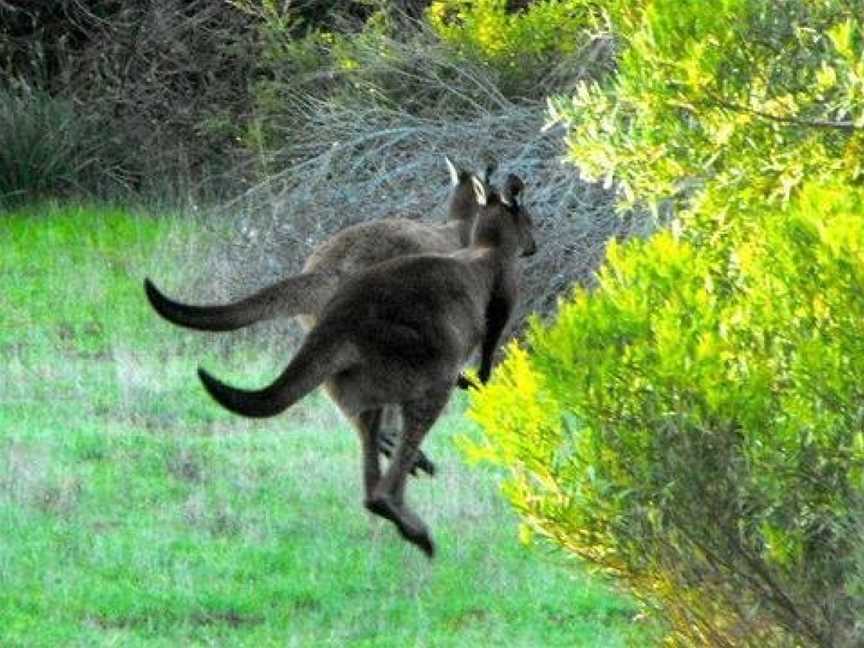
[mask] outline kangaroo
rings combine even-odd
[[[212,397],[229,410],[247,417],[269,417],[284,411],[322,383],[352,419],[361,435],[366,509],[393,522],[402,536],[432,558],[436,549],[425,523],[404,503],[406,478],[426,433],[439,416],[458,380],[460,369],[479,344],[482,351],[479,378],[484,383],[490,375],[493,356],[518,299],[516,257],[534,254],[536,247],[531,231],[531,218],[517,201],[524,184],[515,176],[509,177],[500,195],[477,178],[471,179],[479,208],[470,247],[452,253],[412,255],[384,262],[357,274],[340,285],[286,369],[271,385],[251,392],[228,386],[199,367],[199,377]],[[384,475],[379,464],[377,440],[383,408],[390,403],[401,407],[404,434]]]
[[[230,331],[280,316],[296,316],[305,330],[311,329],[317,316],[342,283],[363,269],[377,263],[408,254],[437,252],[447,253],[468,245],[477,207],[470,172],[458,168],[445,156],[452,186],[448,222],[438,225],[430,225],[407,219],[387,219],[348,227],[319,245],[309,257],[301,274],[288,277],[236,302],[221,305],[197,306],[183,304],[169,299],[147,278],[144,282],[146,294],[152,306],[162,317],[175,324],[199,330],[216,331]],[[421,452],[412,473],[421,470],[432,476],[436,466]],[[381,453],[389,457],[394,447],[394,439],[382,434],[379,440]],[[491,162],[485,170],[484,179],[487,184],[497,165]],[[464,377],[460,383],[463,388],[469,386]]]

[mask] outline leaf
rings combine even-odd
[[[823,61],[822,65],[816,74],[816,88],[821,94],[832,88],[837,84],[837,72],[833,66],[829,65],[827,61]]]
[[[854,53],[852,47],[852,37],[854,28],[854,24],[852,18],[847,18],[846,20],[831,27],[826,33],[837,51],[841,56],[851,62],[854,58]]]

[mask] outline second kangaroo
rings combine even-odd
[[[307,260],[302,273],[288,277],[233,303],[203,306],[182,304],[167,297],[147,278],[144,283],[147,296],[154,309],[167,320],[181,326],[206,331],[229,331],[281,316],[297,316],[305,330],[310,330],[316,318],[340,285],[364,269],[378,263],[409,254],[426,253],[448,253],[469,245],[477,207],[469,171],[458,168],[445,156],[452,186],[447,223],[428,224],[403,218],[387,219],[355,225],[342,230],[318,246]],[[417,458],[416,467],[430,474],[434,473],[435,465],[421,452]],[[394,441],[383,433],[379,439],[379,450],[386,455],[391,455]],[[494,163],[486,167],[485,182],[496,168]],[[345,411],[337,397],[335,402]]]
[[[493,357],[517,301],[517,257],[535,253],[531,218],[520,205],[521,180],[510,175],[500,195],[477,178],[471,178],[479,209],[470,247],[450,254],[427,254],[405,257],[376,265],[341,284],[291,362],[272,384],[260,390],[248,391],[230,387],[199,368],[199,376],[212,397],[229,410],[248,417],[273,417],[322,384],[334,395],[355,424],[361,435],[366,508],[394,523],[402,536],[432,557],[436,549],[425,524],[404,502],[405,481],[425,435],[440,415],[459,376],[460,369],[479,344],[482,351],[480,379],[485,382],[491,370]],[[384,406],[394,403],[401,408],[404,430],[392,461],[382,476],[376,444]]]
[[[344,229],[322,243],[312,252],[300,274],[288,277],[235,302],[217,305],[188,305],[171,300],[159,291],[151,281],[145,280],[146,293],[154,309],[167,320],[180,326],[207,331],[229,331],[281,316],[299,316],[307,331],[341,283],[369,266],[403,255],[434,252],[449,253],[469,244],[477,208],[469,172],[458,168],[445,156],[450,175],[452,188],[447,223],[432,225],[404,218],[385,219],[358,224]],[[495,168],[494,163],[486,169],[486,181]]]

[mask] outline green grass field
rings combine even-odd
[[[288,358],[267,356],[271,341],[252,331],[221,336],[183,331],[158,319],[144,300],[141,281],[148,273],[170,289],[196,277],[182,256],[206,253],[207,239],[190,221],[130,215],[121,211],[50,207],[0,216],[0,646],[348,645],[353,646],[650,646],[651,628],[636,620],[639,609],[544,546],[518,544],[515,518],[499,495],[495,474],[463,464],[451,440],[469,425],[456,401],[424,445],[439,466],[438,478],[411,480],[408,495],[434,532],[439,554],[433,563],[400,539],[391,525],[369,516],[361,505],[359,446],[353,432],[324,398],[316,394],[278,418],[256,423],[231,415],[209,400],[194,375],[199,362],[238,384],[261,384],[275,375]]]

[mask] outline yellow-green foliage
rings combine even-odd
[[[515,75],[527,74],[538,59],[571,54],[586,42],[586,30],[592,22],[592,4],[584,0],[542,0],[530,3],[525,9],[515,12],[508,11],[506,0],[439,0],[431,3],[426,15],[430,24],[442,39],[464,53],[481,59]]]
[[[611,246],[597,291],[576,290],[561,306],[554,323],[534,324],[525,347],[513,347],[491,384],[474,397],[472,408],[486,435],[468,444],[470,452],[510,468],[507,493],[529,526],[622,580],[671,622],[670,641],[683,645],[864,645],[864,541],[864,409],[864,166],[864,8],[859,1],[652,0],[628,8],[617,2],[606,2],[620,52],[617,70],[604,81],[581,85],[573,99],[556,101],[552,117],[567,122],[571,158],[585,177],[619,187],[622,206],[673,207],[673,226],[647,240]]]
[[[515,345],[489,385],[473,398],[472,411],[487,435],[467,445],[476,457],[491,459],[511,469],[506,492],[530,527],[627,582],[641,598],[660,604],[675,628],[672,638],[686,645],[722,639],[732,645],[784,645],[792,637],[825,645],[845,645],[861,612],[862,573],[855,570],[855,550],[859,552],[864,485],[864,191],[837,184],[808,183],[788,207],[767,207],[738,217],[759,223],[728,244],[713,248],[693,244],[686,235],[663,232],[648,240],[612,246],[596,293],[578,289],[561,306],[555,323],[533,325],[526,348]]]
[[[653,204],[671,198],[687,201],[695,189],[706,187],[759,201],[788,199],[794,189],[812,174],[838,174],[854,182],[862,177],[864,113],[864,6],[857,0],[809,1],[723,0],[719,3],[696,0],[651,0],[643,12],[613,12],[621,49],[617,75],[604,83],[583,83],[572,98],[555,100],[554,118],[568,122],[571,158],[587,179],[615,181],[628,205],[638,202]]]

